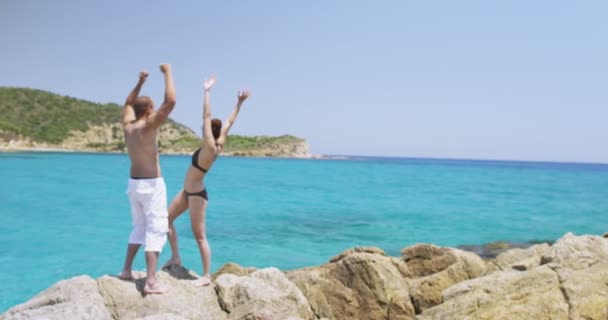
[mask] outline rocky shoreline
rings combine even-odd
[[[608,239],[601,236],[584,235],[578,236],[568,233],[552,244],[543,243],[524,248],[509,249],[486,261],[473,252],[427,244],[418,244],[403,248],[399,257],[388,256],[378,247],[361,247],[345,250],[322,265],[287,271],[272,268],[254,269],[227,263],[213,275],[213,285],[201,288],[192,286],[190,281],[198,276],[184,267],[174,267],[159,272],[158,277],[172,288],[164,295],[142,295],[144,273],[138,273],[136,282],[123,281],[108,275],[95,279],[85,275],[61,281],[25,303],[15,306],[0,316],[2,320],[25,319],[238,319],[386,319],[420,320],[441,319],[608,319]]]

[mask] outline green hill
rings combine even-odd
[[[101,104],[35,89],[0,87],[0,146],[6,146],[48,147],[75,150],[102,151],[126,151],[120,122],[122,117],[122,106],[115,103]],[[308,147],[303,139],[288,135],[277,137],[258,136],[254,137],[233,135],[229,136],[225,149],[226,154],[239,155],[266,156],[307,156]],[[194,151],[200,144],[200,140],[192,130],[170,119],[159,131],[159,147],[162,153],[185,153]]]
[[[116,104],[98,104],[66,96],[62,96],[41,90],[29,89],[0,87],[0,113],[3,117],[0,121],[0,129],[30,138],[39,142],[60,143],[68,137],[68,133],[72,130],[86,131],[92,125],[99,125],[105,123],[119,122],[121,118],[120,106]]]

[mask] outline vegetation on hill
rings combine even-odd
[[[2,117],[0,121],[0,129],[33,139],[35,141],[59,144],[66,139],[71,131],[77,130],[83,132],[88,130],[91,126],[120,123],[122,116],[122,106],[115,103],[100,104],[67,96],[62,96],[49,92],[35,89],[0,87],[0,113]],[[170,120],[173,125],[178,124]]]
[[[1,87],[0,92],[0,112],[2,116],[0,120],[0,129],[30,138],[38,142],[59,143],[68,137],[68,133],[72,130],[87,131],[90,125],[98,125],[104,123],[118,122],[121,118],[121,112],[118,104],[98,104],[66,96],[61,96],[48,92],[34,89],[12,88]]]
[[[284,145],[286,144],[301,143],[305,140],[291,135],[285,135],[277,137],[263,136],[252,136],[230,135],[228,137],[225,149],[226,152],[249,151],[256,149],[264,148],[268,148],[274,145]]]
[[[28,139],[37,143],[48,144],[68,149],[110,151],[126,151],[120,123],[122,116],[122,106],[115,103],[100,104],[67,96],[63,96],[41,90],[21,88],[0,87],[0,142],[24,139]],[[230,135],[224,148],[226,153],[238,155],[286,156],[292,154],[308,154],[305,140],[289,135],[284,135],[279,137]],[[158,143],[161,152],[191,152],[200,146],[201,141],[192,130],[169,119],[169,123],[161,127]]]

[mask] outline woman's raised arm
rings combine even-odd
[[[240,90],[237,95],[237,102],[231,114],[222,127],[220,136],[218,140],[218,144],[223,145],[230,129],[234,123],[237,117],[241,107],[243,103],[251,94],[249,90]]]
[[[203,143],[209,146],[215,147],[215,140],[212,133],[211,122],[211,116],[212,118],[210,103],[210,91],[216,82],[216,78],[215,75],[211,75],[209,78],[203,81],[204,94],[203,111]]]

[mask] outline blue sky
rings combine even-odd
[[[231,133],[254,135],[293,134],[307,139],[314,153],[416,157],[608,162],[608,41],[608,2],[604,1],[201,1],[188,5],[178,5],[163,1],[22,1],[0,1],[0,34],[3,44],[0,54],[0,85],[37,88],[97,102],[123,102],[142,68],[152,72],[142,93],[152,96],[158,105],[163,96],[162,77],[156,66],[163,61],[173,65],[179,103],[171,117],[200,133],[202,92],[202,78],[216,72],[219,81],[211,96],[214,115],[224,119],[233,108],[238,88],[249,87],[253,92]]]

